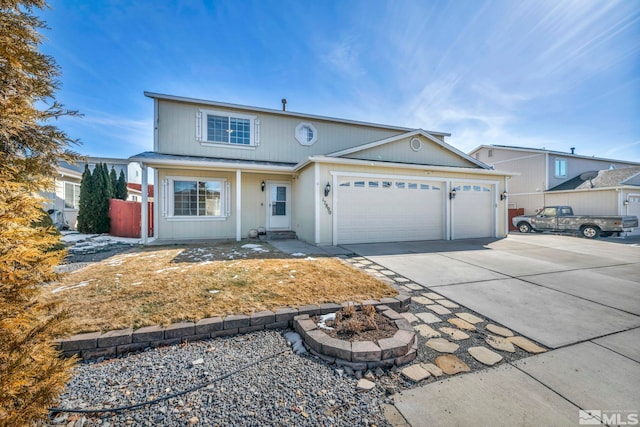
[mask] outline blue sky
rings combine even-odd
[[[523,1],[356,0],[232,1],[73,1],[51,0],[51,8],[38,13],[49,25],[42,51],[54,56],[62,71],[58,100],[84,114],[82,119],[63,119],[58,123],[71,137],[82,139],[81,153],[95,156],[126,157],[152,149],[152,101],[142,94],[147,91],[278,109],[282,98],[288,98],[287,110],[291,111],[452,133],[447,142],[466,153],[480,144],[513,145],[566,151],[575,146],[577,154],[640,161],[640,0]]]

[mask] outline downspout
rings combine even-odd
[[[320,183],[319,184],[320,176],[320,168],[319,163],[315,162],[314,165],[314,201],[313,199],[314,207],[314,243],[318,246],[320,239],[320,205],[319,201]]]
[[[236,241],[241,241],[241,232],[242,228],[241,219],[241,171],[240,169],[236,169]]]
[[[141,197],[142,201],[141,210],[141,238],[144,245],[148,244],[148,172],[146,164],[140,162],[142,173],[142,180],[141,187],[142,193]]]

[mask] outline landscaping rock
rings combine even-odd
[[[434,364],[430,363],[421,363],[422,368],[430,372],[432,376],[438,377],[442,376],[443,372],[439,367]]]
[[[403,368],[401,372],[404,377],[414,382],[418,382],[423,380],[427,378],[431,375],[429,371],[425,369],[419,364],[416,364]]]
[[[470,313],[463,312],[461,313],[456,313],[456,316],[470,323],[476,325],[474,324],[480,323],[484,321],[485,320],[481,318]]]
[[[438,329],[445,334],[448,338],[455,340],[462,340],[470,338],[470,336],[462,331],[458,329],[447,327],[442,327]]]
[[[495,334],[498,335],[505,337],[510,337],[514,336],[513,332],[509,329],[492,324],[487,324],[486,329]]]
[[[449,309],[438,304],[434,304],[430,305],[426,305],[428,306],[426,307],[437,314],[442,315],[450,314],[451,312]]]
[[[460,318],[451,318],[446,321],[461,329],[472,331],[476,331],[476,327],[472,324]]]
[[[424,322],[429,324],[433,323],[437,323],[442,321],[442,319],[429,312],[424,312],[420,313],[416,313],[415,315]]]
[[[458,308],[461,307],[457,304],[453,302],[448,300],[443,299],[441,300],[437,300],[437,303],[447,308]]]
[[[414,327],[414,329],[422,336],[428,338],[433,338],[440,337],[441,333],[427,325],[421,324]]]
[[[546,350],[529,340],[523,337],[519,336],[512,337],[507,337],[506,340],[527,352],[536,354],[546,352]]]
[[[424,297],[418,296],[414,297],[412,297],[412,302],[424,305],[430,305],[434,303],[434,301],[430,299]]]
[[[432,338],[427,341],[425,345],[439,352],[444,353],[454,353],[459,347],[459,345],[451,342],[443,338]]]
[[[503,358],[502,356],[482,346],[478,346],[474,347],[470,347],[467,352],[475,359],[481,363],[486,365],[491,366],[501,361]]]
[[[375,382],[372,381],[365,378],[360,378],[356,386],[356,390],[361,391],[369,391],[375,388]]]
[[[515,348],[513,344],[505,339],[505,338],[492,335],[486,336],[485,342],[489,345],[495,349],[508,352],[515,353]]]
[[[423,293],[422,295],[428,298],[437,300],[444,299],[445,299],[444,297],[436,293],[430,292],[426,292],[428,293]]]
[[[449,354],[447,355],[438,356],[435,360],[435,364],[445,373],[449,375],[453,375],[462,372],[470,372],[470,368],[464,362],[454,355]]]

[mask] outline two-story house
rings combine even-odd
[[[157,239],[166,240],[207,239],[243,239],[253,230],[291,230],[301,240],[317,245],[396,241],[454,239],[481,237],[505,237],[507,230],[506,200],[504,196],[507,173],[493,170],[483,163],[445,143],[446,133],[289,112],[284,109],[269,109],[145,92],[154,102],[154,149],[129,158],[142,164],[142,187],[149,181],[148,168],[153,168],[155,187],[154,221]],[[142,211],[143,232],[147,213]]]
[[[509,208],[523,208],[526,214],[535,214],[542,206],[555,205],[571,205],[576,213],[588,215],[640,215],[640,163],[632,161],[616,160],[576,154],[573,147],[570,153],[541,149],[496,145],[481,145],[470,152],[470,156],[498,170],[518,172],[508,180]]]

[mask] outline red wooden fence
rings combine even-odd
[[[121,237],[126,237],[137,238],[141,237],[141,202],[126,201],[115,199],[111,199],[109,208],[110,226],[110,235]],[[154,227],[153,220],[153,202],[148,202],[148,236],[153,236]]]
[[[518,229],[512,225],[512,218],[519,215],[524,215],[524,208],[511,208],[507,210],[509,211],[508,212],[509,230],[513,231]]]

